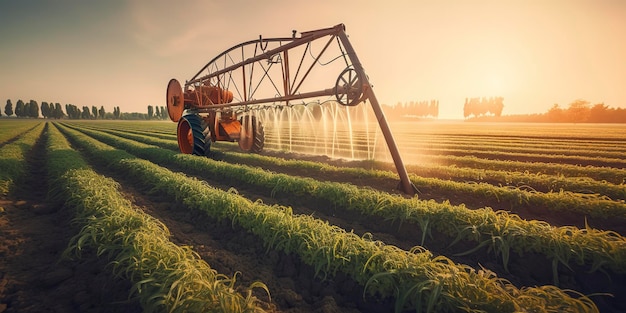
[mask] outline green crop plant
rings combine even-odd
[[[508,186],[496,186],[486,183],[475,183],[471,184],[435,178],[428,178],[412,174],[409,179],[419,188],[428,188],[456,194],[462,193],[474,198],[481,198],[504,206],[511,209],[524,209],[528,207],[538,207],[557,212],[569,211],[586,214],[592,217],[609,218],[615,218],[620,217],[626,219],[626,203],[622,201],[614,201],[604,196],[589,194],[580,194],[564,190],[545,193],[537,192],[533,189]],[[390,171],[370,170],[359,168],[340,168],[317,162],[290,160],[260,156],[252,154],[229,153],[220,155],[223,160],[235,163],[254,164],[261,166],[268,164],[285,167],[300,168],[304,170],[314,170],[319,172],[348,174],[358,177],[396,179],[397,175]],[[617,199],[626,198],[626,187],[598,182],[584,185],[578,184],[568,186],[580,190],[589,187],[607,191]],[[138,135],[132,135],[109,131],[110,133],[135,140],[144,141],[178,152],[178,147],[175,141],[156,139]],[[452,175],[453,170],[440,174],[448,176]],[[582,180],[573,180],[579,182]]]
[[[176,245],[169,241],[169,231],[161,222],[133,207],[132,203],[119,192],[117,183],[96,173],[88,168],[78,152],[70,148],[68,143],[57,130],[51,131],[48,146],[49,151],[48,166],[51,175],[56,175],[54,193],[65,200],[66,206],[73,208],[76,212],[75,222],[81,226],[80,232],[71,241],[65,253],[68,257],[74,255],[79,257],[86,248],[95,251],[98,256],[105,257],[110,261],[109,266],[115,275],[128,279],[133,283],[131,295],[136,293],[145,312],[206,312],[210,311],[229,312],[255,312],[262,311],[250,290],[254,288],[259,288],[269,293],[266,286],[260,282],[256,282],[249,286],[246,296],[242,296],[235,288],[236,276],[230,277],[218,273],[205,262],[189,247]]]
[[[468,155],[464,156],[444,155],[422,155],[420,161],[413,164],[406,164],[408,172],[420,173],[421,166],[416,164],[427,162],[429,167],[439,164],[448,164],[448,167],[466,168],[512,172],[541,175],[545,174],[560,177],[569,177],[573,180],[584,177],[601,182],[605,181],[612,184],[623,185],[626,178],[626,169],[591,166],[583,167],[569,164],[513,161],[488,159],[484,159]],[[119,131],[113,131],[107,127],[97,127],[101,124],[92,125],[78,122],[81,128],[99,129],[119,136],[178,151],[174,135],[156,138],[152,129],[161,128],[170,133],[175,132],[175,128],[168,124],[155,124],[150,126],[150,132],[146,132],[144,127],[132,127],[132,125],[115,123]],[[602,144],[597,150],[608,151],[614,149],[608,144]],[[566,186],[554,186],[550,190],[563,190],[578,191],[579,189],[571,190]],[[224,143],[221,147],[227,150],[231,150],[229,143]],[[571,149],[571,139],[567,139],[567,149]],[[130,128],[136,129],[131,135],[126,131]],[[615,199],[620,199],[620,197],[609,196]],[[616,134],[618,139],[621,134]],[[162,140],[168,138],[172,140]]]
[[[560,227],[554,227],[544,222],[523,220],[517,215],[488,208],[469,210],[462,205],[454,206],[446,202],[440,203],[431,200],[427,201],[384,193],[366,188],[360,188],[350,185],[332,182],[322,182],[311,179],[272,173],[259,169],[176,153],[97,132],[85,131],[91,135],[158,163],[169,163],[194,172],[202,172],[209,176],[219,176],[222,180],[243,182],[266,188],[272,195],[285,194],[296,197],[303,196],[325,200],[337,207],[357,211],[366,215],[373,215],[388,219],[408,222],[423,227],[421,232],[426,233],[433,229],[448,236],[453,243],[463,240],[477,241],[477,247],[484,247],[500,256],[506,268],[511,252],[522,254],[529,252],[535,252],[543,254],[550,258],[555,271],[559,263],[568,266],[572,261],[581,264],[588,264],[595,269],[610,269],[620,273],[626,271],[626,238],[612,233],[571,227],[564,233]],[[589,245],[589,241],[599,242],[595,245]],[[562,246],[570,249],[555,249]],[[590,239],[581,241],[581,237]],[[608,246],[612,249],[599,248]]]
[[[16,181],[23,178],[26,173],[26,155],[31,150],[46,127],[46,123],[39,123],[14,141],[0,147],[0,195],[7,195],[14,189]]]
[[[504,295],[504,291],[492,284],[503,282],[496,280],[483,283],[486,291],[476,291],[474,286],[482,277],[470,268],[457,269],[449,259],[441,257],[435,258],[426,250],[408,252],[379,243],[371,244],[352,233],[347,233],[342,229],[307,215],[293,215],[287,210],[244,199],[235,194],[216,190],[202,182],[176,174],[145,161],[125,159],[119,163],[124,172],[131,172],[144,183],[159,186],[153,192],[166,193],[178,199],[189,207],[200,209],[217,218],[232,218],[234,223],[262,237],[268,246],[299,254],[304,262],[314,267],[322,277],[332,275],[338,271],[351,275],[356,280],[368,286],[368,291],[374,294],[391,296],[396,295],[394,291],[410,292],[412,296],[406,298],[414,300],[419,298],[417,294],[423,295],[425,303],[411,302],[410,307],[428,307],[428,303],[436,303],[436,310],[451,310],[457,306],[469,305],[458,301],[464,297],[473,306],[502,311],[517,310],[513,297]],[[447,287],[438,293],[428,293],[426,289],[414,289],[408,286],[424,283],[426,272],[444,281],[441,286],[459,286],[460,290],[451,291]],[[381,276],[374,276],[368,269],[376,269],[375,273],[389,273],[386,280]],[[549,293],[548,298],[553,302],[555,295]],[[465,280],[473,282],[455,282],[455,280]],[[589,309],[593,312],[593,304]],[[543,306],[545,300],[540,300]]]
[[[458,167],[466,167],[478,169],[499,170],[534,173],[539,174],[562,175],[566,177],[586,177],[601,181],[606,181],[615,184],[623,184],[626,180],[626,169],[592,166],[587,166],[583,167],[569,164],[537,162],[529,162],[505,160],[499,160],[485,159],[474,156],[463,156],[439,155],[437,156],[425,156],[419,161],[431,163],[454,165]]]
[[[614,199],[626,199],[626,190],[624,186],[612,184],[605,181],[598,181],[586,178],[568,178],[561,176],[502,171],[462,168],[451,166],[430,165],[407,165],[411,180],[415,183],[423,180],[422,186],[428,186],[432,188],[431,182],[438,182],[428,177],[440,177],[460,182],[467,181],[485,182],[494,185],[498,184],[516,186],[523,184],[529,185],[544,192],[549,192],[554,190],[577,191],[583,191],[601,194]],[[284,168],[314,171],[325,173],[338,173],[363,178],[376,178],[397,179],[397,175],[390,170],[381,170],[385,167],[382,162],[370,162],[369,168],[341,167],[333,166],[324,163],[264,156],[254,154],[235,152],[221,153],[218,158],[231,163],[237,163],[253,165],[264,167],[268,166]],[[177,147],[169,147],[167,148],[177,149]],[[434,187],[438,187],[435,183]]]
[[[41,122],[37,121],[27,120],[19,120],[15,121],[9,120],[10,121],[4,120],[0,120],[0,147],[8,142],[16,139],[23,134],[27,133],[34,128],[41,126]]]
[[[251,201],[231,192],[218,190],[201,181],[169,170],[144,160],[129,158],[106,162],[117,171],[125,173],[142,185],[150,187],[151,192],[168,195],[191,209],[197,209],[218,220],[227,220],[259,236],[264,241],[266,246],[297,254],[307,264],[318,270],[319,276],[332,275],[339,271],[351,277],[366,287],[366,293],[396,297],[399,308],[423,308],[427,311],[455,311],[460,308],[470,311],[487,311],[510,312],[524,310],[542,312],[558,309],[567,312],[597,312],[595,305],[586,297],[572,298],[558,288],[531,287],[520,289],[485,270],[476,271],[470,267],[456,264],[443,256],[435,257],[425,249],[419,248],[412,251],[407,251],[362,237],[307,215],[295,215],[288,209],[278,206],[268,206],[259,201]],[[105,160],[109,155],[110,147],[106,148],[102,144],[89,143],[92,139],[75,132],[67,131],[67,135],[76,139],[76,143],[81,145],[91,157]]]

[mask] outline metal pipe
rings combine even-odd
[[[343,24],[338,24],[333,27],[301,33],[301,38],[281,38],[261,39],[242,43],[227,50],[212,60],[200,71],[186,83],[185,87],[209,79],[217,77],[219,87],[219,77],[240,67],[242,68],[244,87],[244,101],[236,103],[217,104],[205,105],[197,102],[192,107],[200,112],[215,112],[226,108],[274,102],[287,102],[294,100],[335,95],[339,94],[338,86],[331,88],[317,91],[295,94],[316,62],[312,64],[298,83],[296,79],[300,70],[301,62],[293,82],[290,81],[289,69],[283,68],[283,87],[285,94],[281,97],[258,99],[246,99],[254,94],[253,90],[246,88],[246,65],[252,64],[250,71],[250,84],[252,83],[254,64],[259,61],[270,57],[283,51],[284,62],[281,66],[288,66],[288,50],[307,43],[325,36],[337,36],[340,42],[339,46],[345,48],[345,52],[358,76],[358,81],[363,88],[363,93],[361,101],[369,100],[390,152],[400,179],[399,189],[410,195],[414,195],[418,191],[410,180],[391,131],[381,107],[377,99],[366,74],[348,38]],[[237,48],[250,44],[266,44],[271,41],[289,41],[288,43],[262,53],[252,57],[204,76],[198,77],[205,69],[220,57]],[[335,37],[331,37],[322,51],[315,59],[317,61]],[[348,90],[343,90],[344,94],[348,94]]]
[[[293,48],[322,37],[333,34],[338,32],[342,32],[343,28],[343,23],[330,28],[303,33],[303,37],[298,38],[286,44],[274,49],[270,50],[251,58],[245,60],[239,63],[214,72],[210,74],[197,78],[196,79],[197,73],[191,80],[187,81],[185,85],[188,86],[194,83],[203,81],[210,78],[233,70],[239,67],[265,59],[285,50]],[[250,41],[252,42],[259,42],[258,41]]]
[[[324,96],[330,96],[335,94],[335,89],[333,88],[322,90],[292,95],[286,96],[282,96],[278,98],[269,98],[253,100],[245,101],[234,103],[221,104],[201,105],[196,106],[196,108],[201,110],[208,109],[208,111],[225,108],[232,107],[248,105],[264,103],[269,103],[279,101],[286,101],[302,99]]]
[[[380,106],[362,66],[355,52],[344,31],[341,31],[338,35],[346,50],[348,56],[352,62],[352,65],[362,81],[364,88],[364,99],[369,99],[390,152],[400,179],[400,186],[402,191],[412,196],[418,191],[409,178],[393,136],[381,107]]]

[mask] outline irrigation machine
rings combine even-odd
[[[399,189],[412,196],[417,190],[410,180],[387,122],[366,74],[348,38],[343,23],[333,27],[304,32],[292,31],[292,37],[274,38],[259,38],[233,46],[215,57],[182,85],[177,79],[171,79],[168,84],[166,95],[167,108],[170,119],[177,124],[177,138],[180,151],[187,154],[207,155],[212,142],[221,141],[237,142],[241,150],[249,152],[260,152],[264,146],[264,128],[256,113],[269,108],[288,108],[297,103],[308,104],[325,97],[327,101],[334,101],[344,106],[355,106],[366,101],[370,103],[400,177]],[[335,85],[327,86],[331,78]]]

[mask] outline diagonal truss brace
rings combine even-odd
[[[231,103],[193,103],[191,108],[199,112],[207,112],[236,109],[245,110],[256,109],[258,105],[290,105],[290,102],[323,97],[335,97],[337,102],[344,105],[353,106],[365,101],[370,102],[400,177],[399,189],[410,195],[414,195],[417,190],[409,178],[387,121],[366,74],[345,31],[343,23],[329,28],[303,32],[297,38],[295,30],[292,37],[276,38],[261,38],[245,42],[234,46],[215,57],[185,83],[185,88],[192,89],[202,85],[217,86],[225,90],[231,90],[235,96]],[[334,85],[326,86],[322,75],[337,77]],[[313,43],[327,38],[318,53],[313,53]],[[289,64],[293,57],[297,62]]]

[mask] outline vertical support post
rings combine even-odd
[[[364,95],[363,99],[369,99],[380,127],[390,152],[400,179],[399,189],[405,193],[412,196],[416,193],[417,189],[410,180],[407,172],[394,139],[384,114],[372,89],[366,74],[344,30],[342,29],[338,35],[355,70],[359,76],[359,80],[362,82],[363,86]]]
[[[283,51],[283,60],[282,64],[283,70],[283,78],[284,96],[289,96],[289,90],[291,89],[290,82],[290,68],[288,54],[289,49]],[[289,100],[287,100],[285,105],[289,106]]]
[[[368,83],[367,88],[363,89],[366,97],[370,102],[380,127],[390,152],[400,179],[400,188],[403,192],[412,196],[416,193],[416,188],[410,180],[402,159],[384,114],[373,91]]]

